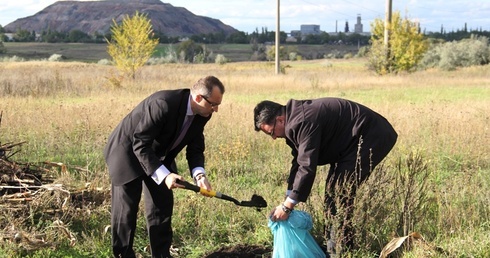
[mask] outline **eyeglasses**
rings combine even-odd
[[[210,102],[205,96],[201,95],[204,100],[211,105],[212,108],[218,107],[220,104]]]
[[[274,122],[272,129],[269,134],[271,137],[274,137],[274,133],[277,120],[277,117],[276,119],[275,117]]]

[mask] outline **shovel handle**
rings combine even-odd
[[[183,181],[179,179],[177,179],[176,182],[177,183],[184,186],[184,190],[185,189],[191,190],[197,193],[201,193],[208,196],[215,197],[217,195],[215,191],[209,191],[196,185],[190,183],[186,181]]]

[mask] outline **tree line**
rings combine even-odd
[[[5,34],[5,30],[0,24],[0,41],[29,42],[66,43],[107,43],[106,39],[110,40],[112,36],[111,32],[104,34],[96,33],[92,35],[86,33],[80,30],[74,30],[67,32],[52,30],[43,31],[38,34],[34,31],[30,31],[19,28],[10,40]],[[186,37],[196,43],[211,44],[221,44],[225,43],[234,44],[264,44],[270,42],[275,42],[275,31],[269,31],[265,26],[259,31],[258,27],[254,32],[250,33],[240,31],[227,35],[222,32],[197,34]],[[310,34],[294,37],[293,42],[287,40],[288,36],[286,32],[280,31],[280,44],[310,44],[314,45],[333,44],[340,44],[365,46],[370,44],[371,36],[354,33],[346,33],[340,32],[335,35],[324,32],[317,34]],[[490,37],[490,31],[480,30],[468,30],[465,24],[463,28],[455,31],[447,32],[441,27],[441,32],[423,32],[426,38],[440,39],[446,41],[460,40],[475,35]],[[175,36],[167,36],[164,32],[154,31],[152,38],[163,44],[167,43],[177,43],[183,41],[183,37]]]

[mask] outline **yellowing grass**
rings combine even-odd
[[[267,135],[253,131],[253,107],[260,101],[266,99],[284,103],[291,98],[300,99],[324,97],[342,97],[362,103],[383,115],[392,123],[399,134],[398,142],[387,160],[387,175],[395,174],[397,160],[403,160],[411,150],[423,153],[424,161],[428,161],[432,181],[427,190],[433,195],[425,208],[431,214],[421,224],[434,226],[416,229],[429,240],[454,243],[446,228],[473,229],[478,235],[488,233],[488,226],[481,223],[488,220],[489,209],[481,203],[488,203],[490,177],[486,176],[490,170],[490,75],[490,66],[467,68],[451,72],[433,70],[381,77],[367,70],[362,60],[324,60],[293,62],[281,62],[286,74],[276,75],[273,63],[246,62],[221,65],[213,64],[169,64],[144,67],[135,81],[122,79],[120,88],[115,87],[113,78],[119,80],[113,67],[94,64],[37,62],[15,63],[0,63],[0,110],[3,114],[0,126],[0,143],[27,141],[15,158],[32,161],[50,160],[88,168],[90,173],[81,177],[74,175],[80,184],[88,181],[109,188],[108,177],[102,154],[107,137],[120,120],[145,97],[157,90],[190,87],[200,77],[214,75],[221,79],[227,89],[222,104],[205,129],[207,168],[214,188],[244,201],[254,193],[262,195],[272,208],[283,200],[290,161],[290,151],[282,140],[273,141]],[[204,250],[210,250],[220,244],[259,243],[271,244],[271,237],[265,224],[267,211],[261,213],[248,209],[240,209],[222,201],[191,195],[185,191],[176,191],[176,216],[182,219],[175,221],[176,245],[184,249],[188,257],[200,257]],[[321,167],[309,202],[303,206],[315,216],[315,233],[321,234],[323,186],[327,168]],[[396,229],[382,219],[399,217],[398,210],[389,210],[374,228],[386,233],[366,232],[382,245]],[[188,177],[183,156],[178,159],[181,174]],[[138,246],[147,241],[143,229],[139,227]],[[476,245],[469,245],[461,255],[475,253]],[[102,248],[109,248],[107,241]],[[372,250],[365,250],[364,257]],[[481,242],[489,243],[488,237]]]

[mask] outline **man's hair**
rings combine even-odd
[[[225,89],[221,81],[217,78],[213,76],[207,76],[200,79],[192,86],[191,90],[194,94],[199,95],[201,95],[205,97],[210,97],[212,92],[213,87],[218,87],[222,95],[223,93],[224,95]]]
[[[261,130],[260,126],[263,124],[272,124],[273,120],[278,116],[282,114],[282,109],[284,106],[274,102],[267,100],[265,100],[256,105],[254,109],[254,121],[255,131],[259,131]]]

